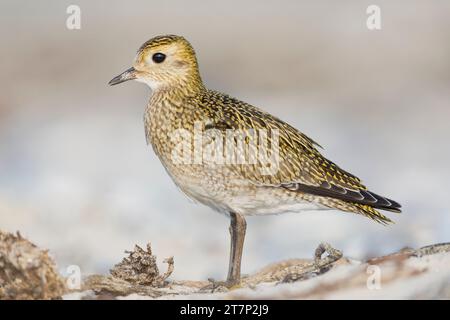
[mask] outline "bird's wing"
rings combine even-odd
[[[259,140],[257,145],[258,153],[262,143],[270,151],[272,145],[278,145],[278,159],[273,158],[274,162],[262,162],[258,158],[258,163],[253,165],[245,164],[237,164],[233,166],[234,170],[247,179],[258,185],[271,186],[333,198],[392,211],[399,211],[400,205],[394,201],[380,196],[367,190],[360,179],[337,166],[336,164],[322,156],[315,146],[320,146],[310,138],[285,122],[253,106],[218,92],[210,91],[209,96],[203,102],[209,104],[205,109],[212,122],[209,128],[228,129],[237,129],[245,131],[252,130],[267,130],[267,141]],[[269,164],[273,167],[261,170]],[[275,138],[276,133],[278,137],[278,144]],[[249,144],[250,149],[255,144]]]

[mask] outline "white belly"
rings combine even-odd
[[[226,190],[219,184],[216,184],[208,179],[199,179],[197,183],[193,183],[192,177],[179,177],[175,179],[172,177],[177,185],[188,197],[209,207],[216,211],[227,215],[231,212],[237,212],[244,216],[253,215],[269,215],[286,213],[291,212],[299,212],[315,210],[324,210],[329,208],[313,201],[308,201],[299,196],[297,197],[289,191],[277,188],[267,188],[257,187],[249,188],[248,183],[236,181],[234,183],[233,193]],[[290,194],[290,196],[285,195]]]

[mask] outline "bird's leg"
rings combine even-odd
[[[231,220],[229,229],[231,238],[230,256],[228,274],[226,282],[228,286],[232,286],[237,284],[240,282],[241,272],[241,262],[243,250],[243,246],[245,237],[246,229],[246,222],[243,216],[237,213],[231,212],[230,213]]]
[[[201,290],[212,290],[212,292],[219,290],[225,290],[234,286],[240,283],[241,273],[241,262],[243,250],[243,246],[245,237],[246,229],[246,222],[243,216],[237,213],[230,212],[230,217],[231,219],[229,229],[231,240],[229,263],[228,275],[226,281],[217,281],[211,278],[207,279],[210,283]]]

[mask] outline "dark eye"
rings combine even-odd
[[[156,63],[161,63],[165,60],[166,56],[165,54],[161,53],[156,53],[152,56],[152,60]]]

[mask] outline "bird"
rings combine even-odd
[[[378,210],[401,213],[401,205],[397,202],[368,190],[358,177],[344,170],[321,154],[322,147],[306,135],[279,118],[259,108],[223,93],[208,89],[202,80],[194,48],[184,37],[176,35],[162,35],[151,38],[140,46],[131,67],[112,79],[108,85],[115,85],[132,79],[150,86],[151,92],[144,114],[145,136],[169,175],[181,191],[191,199],[229,217],[230,221],[229,229],[231,241],[227,279],[223,283],[230,288],[241,283],[241,268],[247,216],[333,209],[358,214],[382,224],[389,224],[393,221]]]

